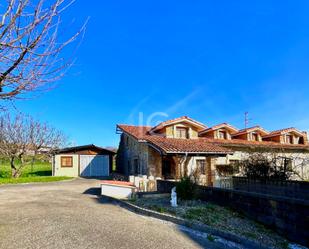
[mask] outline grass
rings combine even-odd
[[[73,177],[69,177],[61,176],[57,177],[51,176],[36,176],[34,177],[28,177],[10,178],[0,178],[0,185],[5,184],[13,184],[24,183],[43,182],[50,182],[66,180],[73,179]]]
[[[29,165],[25,166],[20,177],[18,178],[12,178],[11,175],[11,168],[8,160],[3,158],[0,158],[0,185],[5,184],[16,184],[20,183],[41,182],[51,182],[71,179],[74,177],[56,177],[52,176],[52,167],[50,162],[40,159],[42,160],[36,160],[33,165],[34,166]],[[18,161],[17,164],[18,166]]]
[[[22,169],[22,173],[21,177],[25,177],[44,176],[51,176],[52,174],[52,170],[51,163],[47,161],[41,160],[36,160],[33,166],[29,165],[25,166],[23,170]],[[0,158],[0,178],[10,178],[11,176],[11,169],[10,164],[8,160],[3,158]],[[17,161],[17,165],[18,167],[18,163]]]

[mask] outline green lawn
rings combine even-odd
[[[28,177],[10,178],[0,178],[0,185],[5,184],[14,184],[23,183],[42,182],[50,182],[66,180],[73,179],[73,177],[69,177],[61,176],[58,177],[54,176],[35,176],[33,177]]]
[[[10,165],[8,160],[1,158],[0,159],[0,185],[3,184],[29,183],[32,182],[48,182],[59,181],[68,179],[72,179],[72,177],[54,177],[52,176],[52,172],[51,163],[47,161],[39,160],[35,161],[34,166],[28,165],[23,169],[21,177],[17,178],[11,178],[11,170]]]

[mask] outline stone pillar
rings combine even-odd
[[[175,179],[180,179],[181,177],[181,157],[177,156],[174,156],[173,159],[175,163]]]
[[[189,176],[191,172],[189,173],[188,165],[190,161],[192,158],[191,156],[187,156],[185,159],[184,161],[183,159],[183,172],[182,176]]]
[[[212,186],[214,185],[215,177],[215,159],[211,157],[206,157],[206,173],[205,171],[206,177],[206,185],[208,186]]]

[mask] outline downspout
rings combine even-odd
[[[55,176],[55,156],[57,155],[53,154],[52,157],[52,176]]]

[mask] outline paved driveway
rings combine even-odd
[[[83,248],[89,248],[93,249],[100,248],[171,248],[222,248],[199,235],[188,232],[173,224],[134,214],[112,203],[106,202],[99,202],[97,197],[94,193],[93,187],[97,187],[99,182],[95,180],[78,179],[70,182],[47,183],[43,184],[20,185],[0,186],[0,248],[6,249],[47,248],[72,248],[76,249]]]

